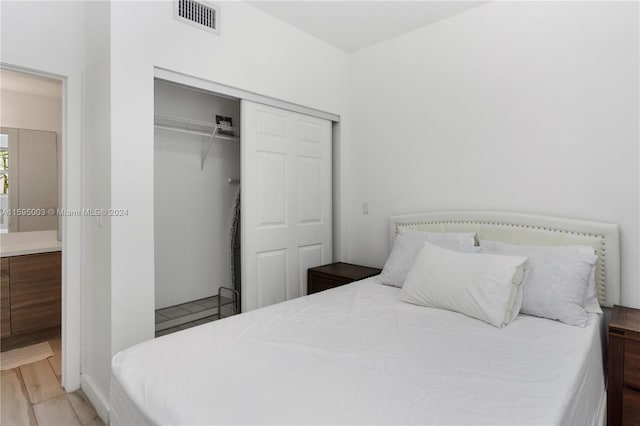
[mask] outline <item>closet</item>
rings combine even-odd
[[[193,89],[156,81],[154,101],[154,176],[155,276],[156,334],[160,335],[216,319],[234,312],[233,300],[240,288],[239,282],[234,286],[232,277],[240,268],[239,262],[233,263],[239,256],[239,215],[235,214],[239,195],[240,169],[240,102]],[[218,312],[218,301],[221,305],[223,312]]]
[[[304,113],[311,110],[277,101],[271,102],[224,94],[163,79],[155,79],[154,142],[154,199],[156,336],[162,335],[242,311],[246,311],[306,295],[307,269],[332,262],[332,120]]]

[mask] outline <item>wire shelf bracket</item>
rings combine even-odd
[[[192,134],[209,137],[209,141],[202,141],[201,170],[203,170],[206,159],[211,147],[216,139],[232,141],[238,141],[241,139],[237,136],[232,136],[225,133],[237,134],[238,129],[234,127],[221,125],[214,123],[175,117],[171,117],[159,115],[154,115],[154,127],[156,128]],[[220,130],[224,131],[224,133],[220,133]]]

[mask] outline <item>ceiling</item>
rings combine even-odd
[[[464,1],[460,0],[436,1],[318,1],[311,0],[299,1],[270,1],[248,1],[249,4],[347,52],[352,52],[425,26],[475,7],[488,3],[487,1]]]
[[[4,69],[0,69],[0,89],[17,92],[50,97],[61,98],[62,94],[62,86],[61,81],[19,72]]]

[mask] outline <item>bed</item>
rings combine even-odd
[[[109,417],[112,425],[137,424],[477,424],[604,424],[605,378],[603,368],[603,315],[590,313],[584,328],[522,314],[506,327],[499,328],[456,312],[413,305],[398,300],[399,288],[380,284],[375,277],[172,334],[131,347],[114,356]],[[509,213],[482,212],[435,212],[397,217],[390,218],[391,241],[402,228],[439,232],[476,232],[479,238],[510,242],[546,245],[580,244],[593,247],[598,256],[595,274],[598,299],[603,307],[619,301],[618,229],[615,225]]]

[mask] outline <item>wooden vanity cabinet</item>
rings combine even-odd
[[[61,316],[61,252],[51,252],[2,258],[2,351],[54,337],[60,334]]]
[[[0,277],[0,285],[1,289],[0,298],[0,319],[1,337],[4,338],[10,336],[11,332],[10,313],[9,267],[9,258],[1,258],[0,265],[1,272]]]

